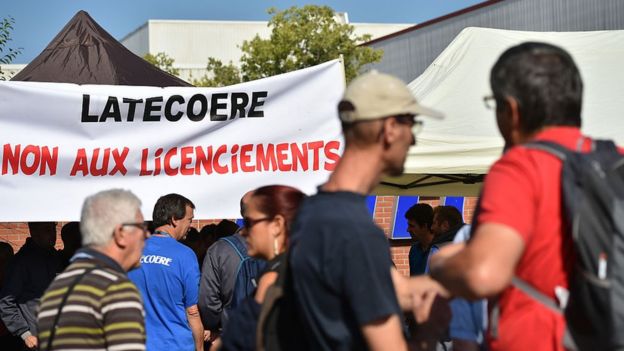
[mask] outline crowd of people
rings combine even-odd
[[[0,315],[7,331],[18,339],[2,336],[3,351],[10,341],[15,349],[64,350],[392,350],[565,350],[566,318],[512,284],[515,276],[563,306],[575,260],[571,236],[564,221],[561,197],[561,161],[540,150],[521,146],[532,140],[553,141],[573,150],[589,151],[593,141],[580,133],[583,83],[571,55],[556,46],[542,43],[524,43],[506,50],[492,68],[490,80],[496,106],[492,117],[506,143],[505,151],[487,175],[471,227],[465,224],[461,213],[452,206],[414,205],[404,214],[413,243],[409,253],[410,277],[401,275],[392,262],[388,238],[373,221],[366,207],[366,197],[384,176],[401,175],[409,148],[417,144],[416,129],[423,124],[421,117],[443,118],[439,112],[420,105],[405,84],[395,77],[372,70],[351,81],[337,107],[345,140],[344,153],[329,178],[311,197],[288,185],[268,185],[240,194],[242,228],[227,220],[198,229],[191,228],[196,204],[178,193],[159,197],[149,222],[145,221],[140,201],[131,191],[116,189],[101,191],[85,199],[79,224],[73,222],[62,235],[66,247],[60,254],[54,250],[55,227],[54,223],[30,223],[31,237],[8,264],[0,293]],[[0,245],[0,263],[8,262],[13,252]]]

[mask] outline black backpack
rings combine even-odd
[[[562,308],[549,297],[543,294],[527,283],[515,277],[512,284],[546,306],[565,315],[567,326],[567,348],[581,350],[624,350],[624,157],[620,154],[612,141],[597,140],[592,143],[592,150],[588,153],[575,152],[555,143],[540,141],[528,143],[525,147],[545,151],[562,160],[561,186],[562,198],[562,206],[564,210],[566,231],[572,235],[576,257],[575,269],[570,282],[568,303]]]
[[[299,350],[305,351],[309,348],[306,341],[306,337],[304,333],[305,327],[298,313],[292,273],[289,262],[289,250],[282,258],[274,271],[278,273],[278,277],[273,285],[268,288],[265,297],[258,320],[256,340],[256,350],[261,351],[276,351]]]

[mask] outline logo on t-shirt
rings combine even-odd
[[[171,262],[172,262],[172,258],[156,255],[142,255],[140,262],[142,264],[158,264],[166,266],[170,266]]]

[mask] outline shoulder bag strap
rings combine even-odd
[[[51,330],[46,349],[47,351],[51,350],[52,344],[55,337],[56,332],[61,315],[62,308],[63,308],[67,301],[74,288],[80,281],[86,275],[92,271],[99,268],[95,266],[87,269],[81,274],[77,277],[74,280],[63,297],[63,298],[58,308],[58,311],[56,315],[53,323],[51,327]]]

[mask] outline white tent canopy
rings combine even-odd
[[[566,32],[530,32],[477,28],[472,27],[463,30],[428,68],[423,74],[409,84],[411,90],[423,105],[433,107],[443,112],[447,117],[441,121],[425,119],[424,131],[417,137],[417,146],[411,149],[406,163],[405,176],[385,181],[402,187],[383,185],[376,189],[377,194],[461,195],[475,195],[478,191],[479,186],[460,184],[444,184],[437,186],[418,187],[418,180],[424,175],[436,175],[427,181],[442,181],[462,175],[486,174],[491,165],[501,154],[503,143],[496,125],[494,111],[486,109],[482,98],[491,94],[489,79],[491,68],[500,55],[508,48],[523,42],[534,41],[546,42],[562,47],[571,54],[580,70],[584,83],[584,97],[582,113],[582,131],[590,136],[614,139],[619,145],[624,145],[624,45],[624,31]]]

